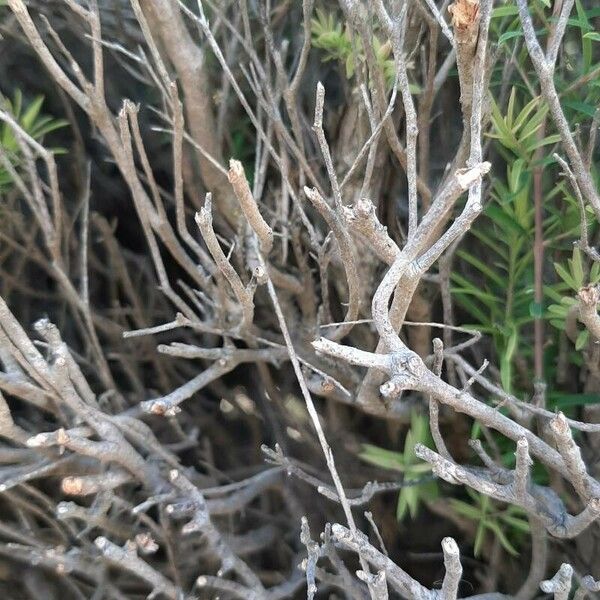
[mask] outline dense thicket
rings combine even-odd
[[[4,598],[229,598],[480,599],[591,596],[600,592],[600,470],[600,277],[597,145],[600,87],[600,10],[592,0],[338,0],[5,0],[0,7],[0,592]]]

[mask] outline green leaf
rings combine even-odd
[[[518,339],[519,337],[517,328],[512,324],[508,324],[511,332],[506,343],[506,347],[500,358],[500,376],[503,389],[508,392],[511,393],[512,373],[512,362],[517,346]]]
[[[581,253],[579,249],[576,246],[573,250],[573,256],[570,261],[571,270],[573,277],[578,289],[582,287],[584,282],[584,271]]]
[[[575,348],[578,352],[579,351],[586,347],[588,343],[589,339],[589,331],[586,329],[579,333],[576,339]]]
[[[514,109],[516,94],[516,88],[512,87],[508,102],[507,109],[507,114],[505,120],[508,127],[512,128],[511,126],[513,122],[514,113]]]
[[[481,243],[487,246],[492,250],[498,254],[505,262],[508,258],[507,251],[499,244],[500,240],[495,240],[493,235],[491,235],[486,231],[482,231],[478,228],[470,229],[470,233],[476,237]]]
[[[523,127],[520,133],[520,140],[523,141],[532,135],[538,130],[542,123],[548,111],[548,106],[545,104],[539,107],[539,108],[531,118]]]
[[[552,326],[561,331],[564,331],[565,327],[565,321],[563,320],[552,319],[549,321]]]
[[[399,496],[396,511],[396,519],[401,522],[411,510],[412,498],[415,493],[415,488],[411,487],[401,489]]]
[[[489,278],[492,281],[502,288],[504,287],[505,283],[504,279],[496,273],[485,263],[474,256],[465,251],[460,250],[456,253],[467,262],[468,262]]]
[[[362,444],[362,451],[357,455],[364,461],[379,467],[403,472],[406,468],[403,461],[403,457],[401,453],[387,450],[370,444]]]
[[[488,521],[487,524],[488,528],[493,531],[503,548],[510,554],[518,557],[519,553],[509,541],[501,527],[496,522],[492,521]]]
[[[60,129],[69,125],[69,121],[62,119],[55,119],[51,117],[44,117],[38,120],[34,125],[30,133],[31,136],[38,140],[42,138],[47,134],[53,131]]]
[[[514,149],[516,145],[516,141],[512,132],[506,121],[502,115],[498,106],[493,98],[490,98],[492,111],[491,116],[491,120],[494,127],[494,134],[489,137],[497,137],[503,145],[510,149]]]
[[[481,511],[477,508],[461,500],[453,498],[450,498],[449,501],[454,510],[460,514],[469,518],[473,520],[480,520],[481,516]]]
[[[477,298],[488,306],[492,306],[502,301],[501,299],[489,292],[487,292],[478,287],[468,280],[456,273],[452,273],[452,279],[463,286],[461,289],[457,290],[464,294],[468,294]]]
[[[562,102],[563,106],[570,108],[589,117],[594,118],[597,108],[597,106],[593,104],[589,104],[580,101],[566,100]]]
[[[548,307],[548,312],[549,314],[561,317],[566,317],[569,311],[570,310],[566,307],[562,305],[557,305],[553,304]]]
[[[512,30],[514,31],[509,31],[504,33],[499,37],[498,41],[498,45],[501,45],[509,40],[514,38],[517,37],[522,37],[523,35],[523,31],[521,30]]]
[[[473,302],[468,296],[461,294],[459,289],[451,288],[451,292],[455,295],[457,302],[469,312],[472,317],[478,319],[478,323],[474,327],[482,330],[483,331],[487,329],[490,332],[494,331],[493,327],[490,323],[489,317],[484,313],[482,309]]]
[[[511,328],[511,333],[507,343],[506,354],[511,361],[513,357],[517,347],[518,337],[518,331],[513,325],[509,325],[510,330]]]
[[[561,302],[562,298],[561,294],[553,287],[555,286],[544,286],[544,294],[547,296],[552,300],[557,303]]]
[[[557,273],[570,288],[578,292],[579,288],[576,282],[571,275],[564,266],[559,263],[554,263],[554,267]]]
[[[418,488],[414,487],[415,488],[406,488],[401,491],[403,492],[410,491],[414,493],[405,494],[407,497],[407,506],[408,504],[410,514],[413,519],[417,516],[418,512],[419,500],[419,495]]]
[[[600,42],[600,33],[596,32],[588,32],[583,35],[583,39],[588,39],[592,41],[595,41]]]
[[[583,67],[583,73],[587,73],[591,67],[592,59],[592,41],[588,38],[585,37],[584,31],[592,29],[591,25],[587,17],[586,12],[580,0],[576,0],[576,7],[577,15],[582,31],[582,45]]]
[[[474,542],[474,556],[477,557],[480,555],[481,550],[485,537],[485,521],[480,521],[477,530]]]
[[[518,8],[516,5],[512,5],[508,4],[508,5],[501,6],[493,9],[492,13],[491,18],[497,18],[516,15],[518,14]]]
[[[33,125],[39,114],[44,100],[44,96],[38,96],[31,103],[27,108],[20,120],[22,125],[25,130],[29,132],[32,128]]]
[[[510,361],[507,356],[502,356],[500,359],[500,376],[502,387],[507,393],[511,393],[512,371],[512,366]]]
[[[517,118],[513,126],[513,130],[515,133],[523,126],[530,114],[538,105],[540,101],[540,97],[535,97],[522,109]]]
[[[487,216],[491,218],[497,226],[501,228],[506,235],[526,236],[527,232],[521,225],[508,215],[501,207],[496,204],[489,204],[485,211]]]
[[[561,139],[561,134],[553,134],[546,137],[541,140],[536,140],[527,145],[526,148],[527,152],[532,153],[538,148],[548,145],[558,143]]]
[[[530,527],[528,521],[518,517],[511,516],[505,512],[501,515],[501,519],[513,528],[524,533],[530,533]]]

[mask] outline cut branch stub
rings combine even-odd
[[[456,39],[461,43],[469,43],[474,45],[477,40],[480,15],[479,7],[480,3],[479,0],[457,0],[448,7],[448,11],[452,18],[451,22],[455,32]]]
[[[243,212],[252,228],[258,236],[261,251],[266,255],[270,252],[273,246],[273,231],[263,218],[258,208],[257,203],[252,193],[241,162],[231,159],[228,174],[228,178],[231,185],[239,202]]]
[[[452,17],[451,21],[453,26],[456,45],[456,60],[459,76],[461,95],[461,102],[465,123],[469,123],[473,98],[473,69],[479,31],[480,15],[480,0],[457,0],[447,8]]]

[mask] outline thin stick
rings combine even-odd
[[[336,467],[332,451],[327,441],[317,412],[301,368],[275,289],[269,276],[267,274],[267,288],[276,313],[277,319],[288,350],[289,356],[307,408],[318,437],[326,462],[334,483],[338,496],[351,531],[357,533],[356,524],[346,495]],[[359,553],[360,560],[362,568],[365,573],[369,572],[367,562]],[[260,257],[262,265],[266,272],[264,260]]]

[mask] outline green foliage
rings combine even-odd
[[[415,445],[419,443],[430,446],[432,442],[429,431],[429,425],[427,417],[414,411],[411,416],[411,426],[406,436],[402,453],[391,451],[365,443],[359,457],[369,463],[383,468],[401,472],[404,476],[403,481],[407,483],[417,481],[431,470],[430,465],[422,462],[417,458],[414,451]],[[409,515],[413,519],[417,515],[420,504],[425,500],[433,500],[438,497],[438,484],[434,481],[429,481],[420,485],[409,486],[401,489],[399,496],[396,512],[397,519],[401,521]]]
[[[24,107],[21,91],[16,90],[12,103],[9,99],[0,97],[0,102],[4,110],[10,114],[14,119],[29,136],[39,142],[43,141],[44,136],[67,125],[68,121],[41,114],[44,96],[38,96]],[[0,122],[0,146],[14,167],[18,169],[22,159],[20,149],[12,127],[7,122]],[[4,191],[13,184],[10,173],[0,166],[0,191]],[[62,153],[63,149],[55,148],[50,150],[56,153]]]
[[[504,549],[513,556],[518,556],[518,552],[515,546],[523,534],[528,534],[530,530],[525,511],[518,507],[511,505],[502,510],[498,509],[493,500],[466,487],[466,491],[471,500],[470,503],[452,497],[449,501],[453,509],[459,514],[476,522],[477,528],[474,540],[474,555],[479,557],[486,536],[491,534],[497,538]]]
[[[513,87],[508,101],[507,115],[503,117],[493,97],[491,98],[492,112],[491,118],[493,129],[487,136],[496,139],[500,142],[499,151],[506,149],[510,151],[522,161],[530,162],[536,149],[548,145],[557,143],[560,139],[560,134],[549,135],[540,140],[534,135],[540,128],[548,112],[548,107],[542,103],[540,97],[535,97],[526,104],[516,116],[516,88]],[[504,156],[510,160],[510,156],[503,152]]]
[[[531,307],[533,300],[533,252],[530,241],[533,237],[533,211],[529,204],[529,197],[531,189],[531,175],[526,171],[523,159],[518,159],[507,167],[506,182],[496,179],[493,184],[492,200],[487,206],[480,223],[470,231],[484,249],[486,259],[480,258],[481,254],[460,249],[456,254],[475,272],[475,278],[466,277],[456,271],[452,274],[453,292],[457,301],[474,319],[473,326],[491,336],[500,360],[501,381],[505,390],[510,391],[513,377],[513,363],[520,340],[522,328],[534,318]]]
[[[535,154],[538,149],[553,145],[559,140],[556,134],[546,135],[541,140],[537,134],[548,110],[537,96],[519,106],[517,89],[513,87],[508,100],[506,114],[502,113],[496,103],[492,100],[491,131],[488,136],[496,141],[496,147],[506,162],[506,179],[493,179],[491,200],[485,208],[483,215],[469,233],[477,239],[478,244],[469,246],[470,250],[458,250],[457,255],[472,274],[468,277],[457,270],[452,274],[453,292],[457,302],[472,318],[472,326],[491,336],[499,359],[501,383],[506,392],[514,392],[514,363],[517,356],[527,359],[531,356],[531,345],[528,326],[537,318],[548,318],[558,326],[556,307],[545,308],[534,302],[534,258],[533,243],[534,237],[533,174]],[[579,237],[580,217],[578,203],[561,181],[552,191],[544,195],[545,218],[543,223],[545,248],[563,258],[570,241]],[[545,286],[545,297],[567,308],[575,302],[574,298],[563,298],[564,282],[557,281]],[[570,267],[562,266],[562,258],[554,265],[559,275],[568,273]],[[578,254],[578,274],[582,274],[581,258]],[[547,166],[553,165],[553,158],[542,162]]]
[[[566,322],[576,309],[577,301],[570,292],[578,292],[584,285],[600,283],[600,263],[594,263],[587,277],[581,251],[574,247],[572,259],[568,259],[566,264],[554,263],[554,267],[563,284],[548,292],[554,299],[558,300],[558,304],[551,304],[548,309],[550,323],[556,328],[563,332],[566,328]],[[589,331],[582,327],[578,332],[575,345],[577,351],[581,350],[587,346],[589,339]],[[559,293],[564,290],[570,293],[563,295]],[[576,328],[578,321],[573,319]]]
[[[316,15],[311,21],[312,45],[325,51],[324,61],[336,60],[345,62],[353,50],[350,35],[347,29],[343,28],[341,23],[337,21],[333,14],[328,14],[317,8]]]
[[[501,386],[512,393],[531,392],[531,378],[515,378],[515,364],[519,358],[520,374],[533,369],[533,320],[543,318],[553,326],[546,329],[545,370],[549,406],[569,407],[594,401],[584,394],[563,394],[555,388],[556,361],[559,334],[568,326],[578,328],[576,341],[568,351],[568,359],[575,365],[581,365],[580,351],[588,346],[588,336],[574,314],[576,303],[576,293],[582,286],[599,280],[599,267],[590,265],[588,257],[572,247],[580,235],[580,207],[569,185],[561,177],[553,155],[559,139],[545,103],[533,94],[537,84],[527,52],[521,40],[523,34],[516,5],[508,0],[493,9],[490,35],[516,68],[505,70],[505,61],[500,60],[492,76],[491,87],[496,90],[504,89],[506,76],[511,75],[510,94],[501,102],[501,94],[491,93],[491,129],[487,135],[494,141],[493,147],[505,163],[506,177],[492,179],[492,198],[469,234],[469,240],[458,253],[456,272],[452,274],[453,293],[457,303],[467,314],[472,326],[491,336],[500,365]],[[600,16],[600,7],[586,8],[585,3],[578,0],[570,18],[554,78],[565,115],[573,130],[588,131],[600,99],[600,70],[597,62],[600,38],[594,29],[593,20]],[[533,174],[537,167],[542,167],[544,270],[544,303],[534,303],[534,219]],[[542,25],[536,30],[543,47],[553,18],[551,3],[545,0],[531,0],[530,9]],[[588,235],[591,240],[598,228],[593,212],[588,206]],[[542,137],[539,131],[545,121],[546,127]]]
[[[338,61],[344,65],[346,77],[349,79],[353,77],[359,65],[365,62],[364,49],[360,40],[352,37],[348,29],[342,27],[341,23],[332,15],[317,9],[316,15],[311,21],[312,43],[313,47],[320,49],[324,52],[323,62],[334,60]],[[389,41],[382,41],[375,35],[373,41],[373,49],[377,63],[381,69],[388,86],[392,86],[395,78],[395,66],[391,51],[391,45]]]

